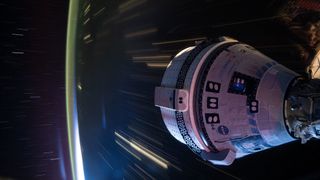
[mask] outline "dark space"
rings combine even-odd
[[[68,5],[68,1],[61,1],[37,0],[35,1],[5,0],[0,2],[0,40],[1,44],[0,53],[0,110],[1,114],[0,123],[0,136],[1,140],[0,151],[0,178],[34,179],[61,179],[70,178],[68,163],[66,120],[65,99],[65,48],[67,21]],[[66,164],[61,167],[64,162]]]
[[[319,49],[320,30],[319,15],[320,3],[315,0],[297,0],[291,1],[263,0],[259,1],[241,0],[218,1],[214,0],[164,0],[160,1],[146,0],[117,1],[113,0],[73,0],[79,10],[76,14],[76,29],[73,49],[66,49],[69,1],[37,0],[33,1],[3,0],[0,4],[0,53],[0,139],[0,179],[72,179],[71,156],[69,152],[66,103],[66,72],[66,54],[74,50],[75,89],[77,100],[76,104],[79,120],[79,128],[85,178],[90,180],[111,179],[320,179],[320,172],[317,163],[320,159],[319,148],[319,141],[313,140],[303,145],[297,141],[238,159],[230,166],[216,166],[202,160],[196,156],[184,145],[175,140],[168,132],[162,120],[159,108],[154,106],[154,87],[159,85],[166,66],[175,54],[185,48],[205,39],[223,36],[230,36],[250,45],[289,68],[307,77],[306,69]]]

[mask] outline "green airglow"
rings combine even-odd
[[[74,115],[75,97],[76,99],[75,92],[75,55],[76,45],[75,47],[77,27],[78,12],[79,0],[70,0],[69,4],[68,23],[67,28],[66,51],[66,89],[66,105],[67,117],[68,139],[69,148],[71,167],[72,175],[72,179],[75,180],[79,179],[77,173],[76,156],[75,151],[76,153],[76,148],[74,136]]]

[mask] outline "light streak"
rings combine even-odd
[[[146,0],[130,0],[120,5],[119,6],[119,12],[122,13],[129,10],[134,8],[148,1]]]
[[[287,17],[287,15],[280,15],[276,16],[264,17],[261,18],[251,19],[240,21],[233,22],[229,23],[214,25],[210,26],[213,28],[217,28],[229,26],[242,24],[251,23],[259,22],[264,21],[271,20],[283,17]]]
[[[90,18],[87,18],[83,23],[83,25],[86,25],[90,20]]]
[[[184,42],[195,41],[205,40],[207,38],[205,37],[200,37],[196,38],[185,39],[175,40],[169,41],[157,42],[151,44],[153,45],[159,45],[172,44]]]
[[[131,126],[128,126],[128,128],[137,134],[146,139],[147,139],[160,146],[162,146],[164,145],[160,142],[154,139],[150,136],[147,135],[141,131],[140,131],[135,128]]]
[[[14,54],[18,54],[21,55],[25,53],[21,51],[14,51],[10,53]]]
[[[149,62],[151,63],[147,63],[145,64],[149,67],[156,68],[166,68],[167,67],[169,63],[153,63]]]
[[[133,61],[137,61],[150,60],[170,60],[171,56],[172,55],[155,55],[153,56],[134,56],[132,57]]]
[[[94,13],[93,17],[94,16],[96,16],[102,13],[105,9],[105,7],[101,8],[98,12]]]
[[[129,145],[134,149],[146,157],[154,162],[158,165],[165,169],[168,169],[168,162],[156,154],[144,147],[138,143],[134,141],[132,142],[127,139],[118,133],[116,132],[115,131],[115,135]]]
[[[87,39],[91,38],[91,34],[87,34],[83,39],[83,40],[87,40]]]
[[[84,11],[84,17],[90,10],[91,4],[88,4],[85,10]]]
[[[146,29],[138,31],[125,34],[125,38],[131,38],[140,36],[145,35],[146,35],[157,32],[159,30],[156,28],[148,28],[150,29]]]
[[[10,35],[17,36],[24,36],[24,34],[18,33],[13,33]]]
[[[139,157],[128,149],[118,141],[116,140],[115,142],[122,148],[128,152],[130,154],[140,161],[141,161],[141,158]]]
[[[148,173],[148,172],[143,169],[138,165],[135,163],[134,166],[135,166],[146,175],[151,179],[154,180],[157,178],[155,178]]]

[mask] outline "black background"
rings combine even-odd
[[[71,179],[70,172],[67,141],[65,99],[65,50],[68,1],[58,0],[1,0],[0,5],[0,128],[0,180],[4,177],[11,177],[17,179]],[[235,4],[240,6],[231,8],[243,15],[232,19],[231,23],[253,18],[252,14],[267,16],[271,15],[277,10],[272,8],[277,1],[264,1],[265,5],[259,5],[258,1],[249,7],[250,1],[243,4],[236,0],[225,2],[221,2],[210,0],[198,2],[184,1],[183,7],[178,1],[158,1],[158,5],[163,9],[154,12],[170,13],[163,16],[156,14],[152,17],[144,18],[159,25],[158,30],[162,32],[177,26],[174,34],[159,33],[156,37],[150,38],[150,42],[154,40],[166,40],[211,34],[224,35],[227,29],[238,28],[227,34],[254,46],[271,57],[277,57],[288,66],[303,73],[303,63],[286,59],[289,51],[291,57],[296,57],[296,52],[276,48],[272,45],[290,42],[291,38],[288,31],[282,29],[270,27],[270,22],[247,23],[242,26],[214,26],[226,23],[222,20],[230,18],[223,9],[213,9],[217,6],[222,7],[229,7]],[[207,177],[246,179],[280,178],[285,179],[316,179],[320,178],[319,169],[316,163],[320,160],[317,147],[319,142],[313,141],[305,145],[296,142],[237,160],[232,166],[216,168],[198,161],[194,155],[183,145],[177,142],[167,133],[159,115],[159,110],[155,108],[149,99],[153,99],[153,94],[149,93],[147,102],[140,99],[136,102],[146,106],[138,106],[133,108],[146,108],[141,112],[152,110],[145,118],[154,121],[163,131],[147,130],[166,144],[165,150],[178,158],[182,171],[169,170],[163,177],[189,177],[206,179]],[[105,39],[97,38],[101,46],[100,54],[93,51],[95,57],[105,56],[105,49],[109,49],[110,55],[122,58],[116,52],[125,50],[120,46],[136,47],[138,41],[119,41],[118,37],[123,36],[122,32],[134,30],[134,25],[139,24],[143,27],[144,21],[130,22],[119,27],[115,26],[110,28],[113,34]],[[144,89],[148,85],[136,87],[128,84],[128,89],[144,92],[148,91],[152,92],[155,84],[159,83],[164,70],[156,71],[139,66],[132,69],[128,66],[129,71],[139,73],[142,84],[152,80],[150,89]],[[129,119],[134,116],[134,112],[128,113],[117,107],[132,109],[132,104],[110,102],[106,104],[110,119],[122,117]],[[103,6],[109,7],[110,12],[114,11],[112,3],[121,4],[117,2],[99,1],[93,9],[98,10]],[[126,61],[117,61],[108,73],[112,74],[115,68],[131,64]],[[178,47],[160,47],[161,50],[174,49],[178,51],[192,44],[188,42]],[[86,173],[100,176],[96,173],[105,173],[105,169],[96,169],[92,166],[93,171]],[[119,99],[135,101],[133,96],[120,97]],[[90,160],[92,153],[88,150],[85,159]],[[106,19],[98,19],[92,23],[98,24]],[[122,78],[117,82],[119,87],[127,85],[121,83]],[[95,29],[95,24],[91,24],[92,31],[102,32]],[[208,16],[204,18],[207,15],[225,14],[221,17],[217,16]],[[267,26],[271,29],[263,29],[260,25]],[[151,9],[157,6],[149,2]],[[115,155],[113,161],[121,161]],[[110,148],[120,152],[119,147]],[[116,71],[117,75],[126,73]],[[248,30],[257,34],[247,33]],[[267,31],[266,36],[260,35]],[[93,127],[92,132],[98,130]],[[259,8],[266,10],[260,12]],[[251,7],[259,7],[258,10]],[[108,122],[116,124],[120,122]],[[226,172],[234,176],[229,176]]]
[[[69,164],[67,150],[66,116],[65,103],[65,86],[64,82],[65,76],[65,48],[68,6],[68,1],[60,0],[55,1],[45,0],[1,0],[0,5],[0,113],[0,178],[8,177],[20,179],[63,179],[63,177],[70,178]],[[24,54],[17,54],[14,52],[24,52]]]

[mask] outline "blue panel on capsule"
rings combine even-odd
[[[232,84],[232,90],[235,91],[242,93],[245,91],[245,84],[243,84],[235,82],[235,83]]]

